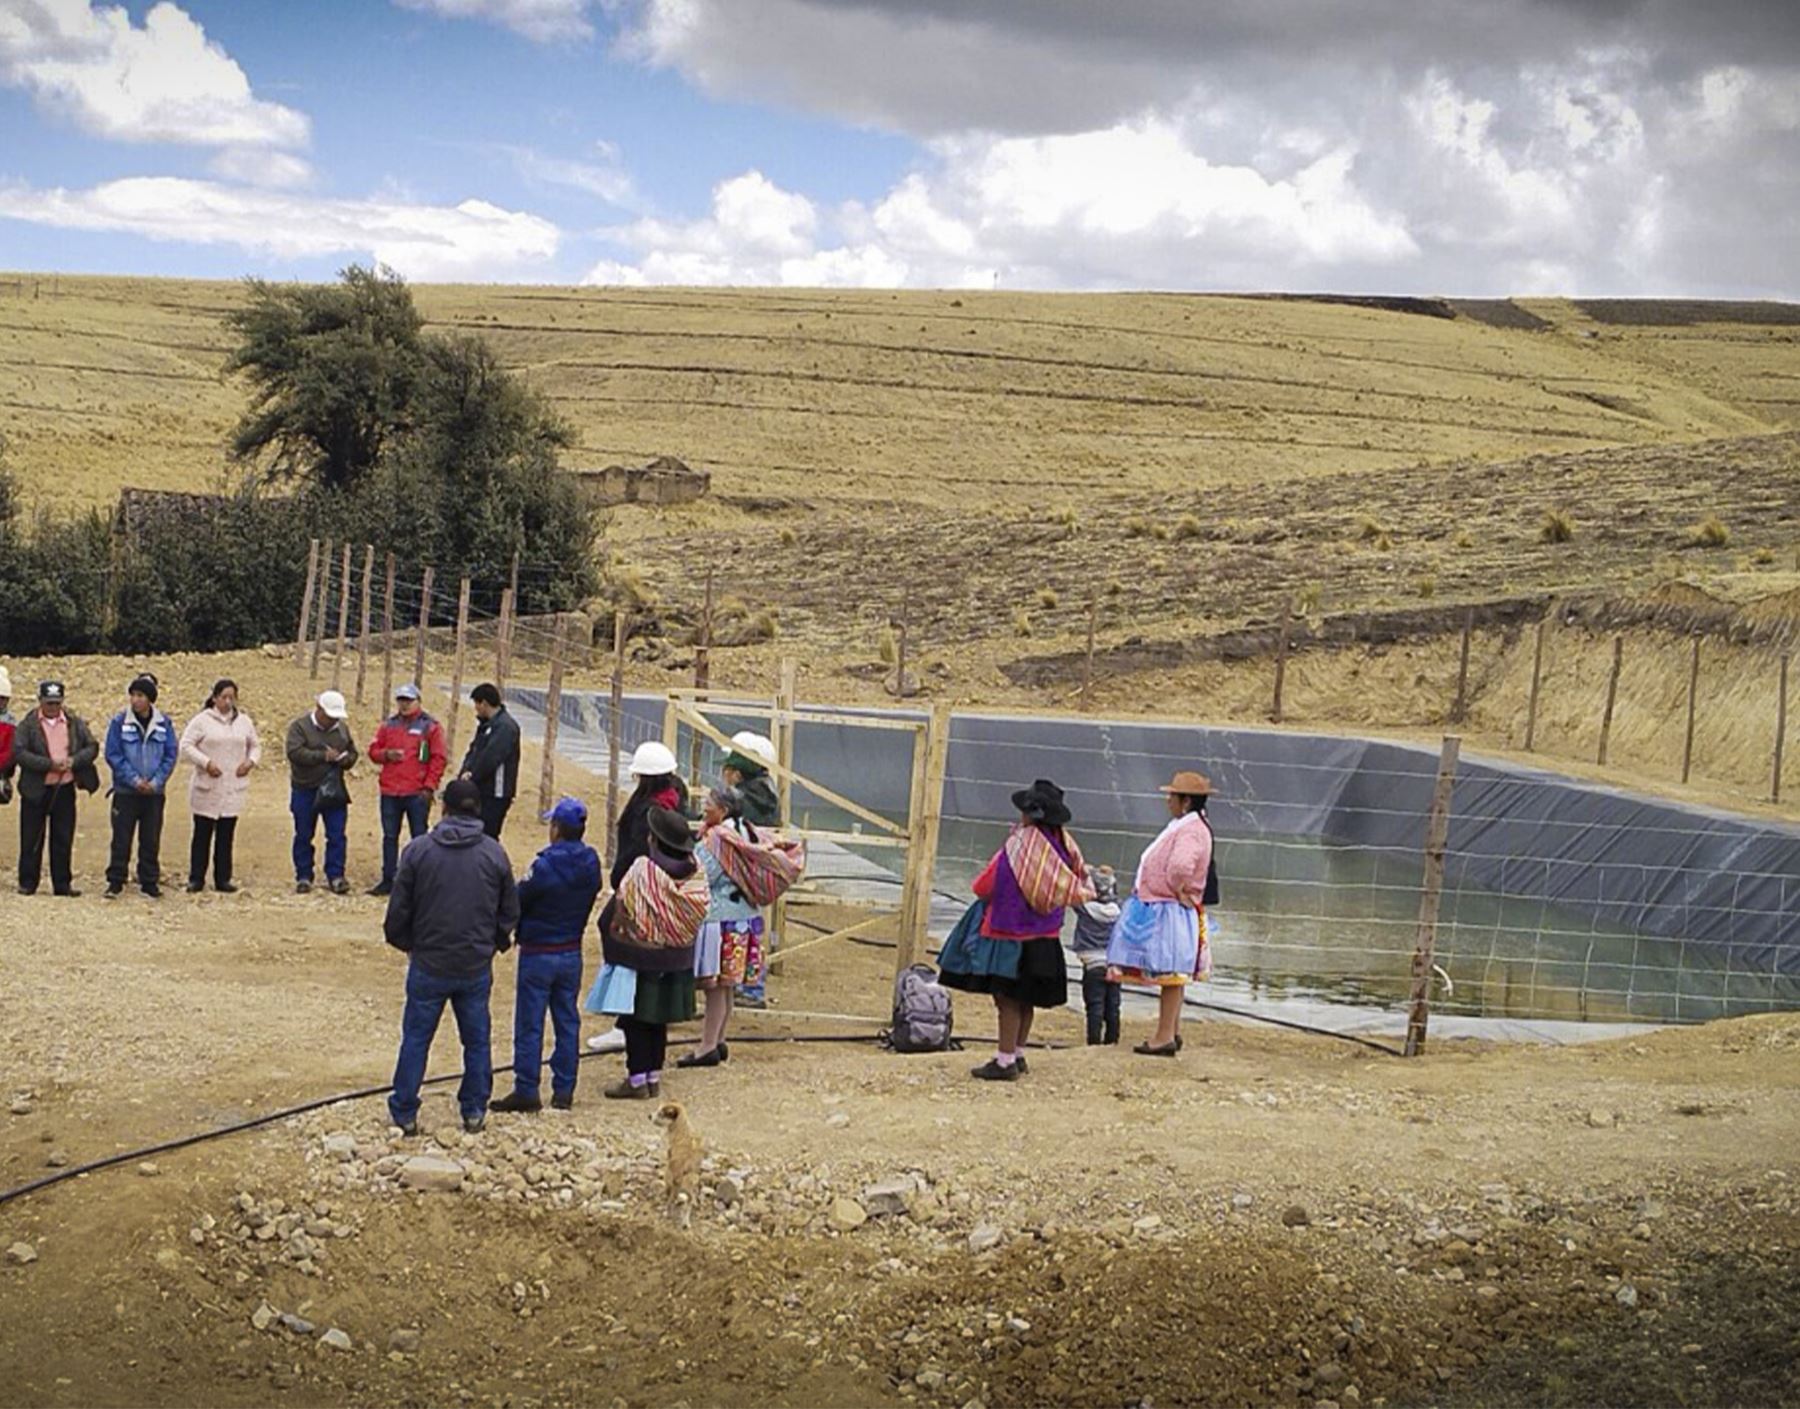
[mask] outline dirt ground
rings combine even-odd
[[[1800,1017],[1780,1015],[1560,1051],[1439,1046],[1411,1063],[1339,1041],[1216,1022],[1194,1023],[1179,1061],[1073,1046],[1073,1014],[1050,1014],[1028,1077],[1006,1088],[968,1079],[992,1020],[973,999],[957,1007],[968,1052],[897,1058],[862,1043],[755,1042],[755,1037],[868,1035],[886,1006],[890,951],[831,943],[794,953],[776,982],[777,1012],[742,1018],[728,1065],[667,1078],[707,1153],[687,1204],[668,1205],[664,1130],[648,1106],[600,1100],[618,1057],[586,1059],[574,1112],[495,1118],[479,1137],[461,1134],[449,1084],[430,1089],[418,1142],[395,1137],[373,1097],[94,1174],[0,1205],[0,1396],[19,1404],[985,1404],[1772,1404],[1800,1397],[1800,1209],[1793,1158],[1800,1113]],[[240,896],[97,899],[92,821],[84,831],[82,899],[2,897],[0,1186],[389,1078],[397,1035],[402,961],[380,943],[378,900],[292,895],[281,882],[285,839],[264,778],[245,837],[248,890]],[[401,1188],[402,1159],[422,1149],[456,1160],[457,1192]],[[509,1059],[512,959],[501,959],[494,996],[496,1061]],[[456,1042],[446,1021],[431,1070],[454,1073]],[[368,808],[352,856],[371,856]]]

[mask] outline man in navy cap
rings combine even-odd
[[[129,683],[127,707],[112,717],[105,736],[104,755],[112,774],[111,811],[112,834],[106,893],[108,900],[120,896],[129,873],[134,832],[138,850],[137,879],[144,896],[160,899],[160,844],[166,799],[165,786],[178,761],[178,734],[170,717],[157,709],[158,683],[155,676],[144,671]]]
[[[514,1091],[491,1105],[490,1110],[533,1114],[543,1108],[539,1093],[545,1013],[550,1012],[555,1041],[551,1059],[552,1105],[557,1109],[571,1109],[577,1076],[583,936],[601,887],[601,864],[595,849],[584,842],[588,808],[575,798],[563,798],[548,815],[550,844],[540,851],[518,885],[520,911],[514,1045]]]

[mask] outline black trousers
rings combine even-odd
[[[501,832],[512,803],[511,799],[484,797],[481,804],[483,825],[486,835],[497,840],[501,839]]]
[[[1120,1041],[1121,1001],[1122,985],[1107,981],[1105,967],[1083,967],[1082,989],[1086,1018],[1086,1045],[1114,1045]]]
[[[140,887],[156,887],[161,880],[160,845],[166,799],[163,794],[120,790],[111,797],[111,848],[106,877],[109,888],[118,888],[124,885],[129,873],[134,833],[137,841],[137,879]]]
[[[663,1070],[667,1048],[667,1025],[643,1022],[633,1017],[621,1017],[619,1026],[625,1035],[627,1072],[633,1076]]]
[[[204,885],[210,856],[213,871],[215,888],[222,888],[231,882],[233,873],[234,842],[237,817],[227,817],[216,819],[196,815],[190,852],[189,883],[195,886]]]
[[[19,794],[20,821],[19,888],[26,893],[35,892],[40,886],[45,838],[48,832],[50,870],[53,890],[60,895],[72,889],[72,850],[76,827],[76,790],[72,784],[61,784],[46,790],[42,798],[34,802]]]

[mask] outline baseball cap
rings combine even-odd
[[[64,687],[61,681],[46,680],[40,683],[38,689],[38,697],[40,701],[62,702],[64,695]]]
[[[473,781],[459,778],[451,782],[443,791],[443,802],[449,812],[459,814],[474,814],[479,812],[481,803],[481,790]]]
[[[588,809],[584,803],[574,798],[564,797],[558,801],[552,809],[544,815],[544,819],[566,827],[585,827],[588,819]]]
[[[334,690],[327,690],[319,695],[317,699],[318,707],[332,719],[342,721],[348,718],[348,709],[343,694]]]
[[[395,690],[396,699],[413,700],[420,700],[421,692],[416,684],[404,683]]]

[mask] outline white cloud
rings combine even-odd
[[[611,143],[599,141],[594,144],[595,160],[585,160],[556,157],[528,147],[500,146],[519,174],[529,181],[577,190],[613,205],[629,210],[641,207],[643,202],[630,173],[623,164],[618,149]]]
[[[221,150],[208,162],[208,169],[215,175],[240,184],[286,190],[303,188],[313,184],[314,172],[309,162],[295,154],[250,147],[229,147]]]
[[[396,0],[404,8],[431,12],[451,19],[483,19],[503,26],[539,43],[587,38],[592,34],[592,27],[587,18],[588,0]]]
[[[291,108],[254,97],[244,72],[188,14],[170,2],[153,5],[138,28],[123,7],[94,8],[84,0],[9,0],[0,6],[0,82],[30,91],[42,106],[65,115],[88,132],[114,141],[167,142],[206,146],[295,148],[306,144],[309,135],[307,117]]]
[[[692,222],[640,221],[610,233],[636,261],[605,260],[588,275],[593,282],[987,286],[995,282],[1087,287],[1225,286],[1245,282],[1260,261],[1282,261],[1299,270],[1350,262],[1391,266],[1418,252],[1402,223],[1372,207],[1353,186],[1354,153],[1342,148],[1316,158],[1289,179],[1270,181],[1248,167],[1215,165],[1194,151],[1171,123],[1149,120],[1096,132],[1039,138],[960,138],[936,142],[932,170],[910,173],[870,210],[853,204],[824,218],[806,196],[780,189],[754,170],[717,186],[710,215]]]
[[[113,181],[85,190],[0,188],[0,216],[65,229],[124,232],[159,241],[231,245],[279,259],[350,255],[383,263],[416,280],[493,280],[543,274],[559,248],[560,232],[548,220],[474,199],[446,207],[381,200],[323,199],[179,178],[153,177]]]

